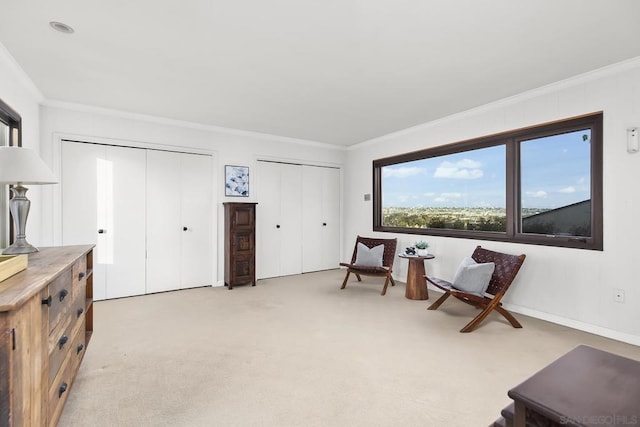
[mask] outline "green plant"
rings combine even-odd
[[[419,241],[415,243],[415,248],[420,249],[426,249],[430,246],[429,245],[426,241]]]

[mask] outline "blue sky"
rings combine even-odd
[[[506,183],[505,146],[496,146],[488,148],[447,155],[384,167],[382,171],[383,207],[505,207],[505,187]],[[590,197],[590,144],[589,131],[580,131],[521,142],[522,198],[522,206],[526,208],[554,208],[585,200]],[[586,141],[582,135],[587,135]]]

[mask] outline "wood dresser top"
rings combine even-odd
[[[510,398],[524,403],[531,409],[560,424],[571,426],[588,426],[635,425],[640,422],[640,362],[587,346],[580,345],[508,392]]]
[[[76,246],[67,246],[40,248],[39,252],[29,254],[28,265],[27,269],[0,282],[0,312],[13,310],[20,306],[35,294],[41,290],[61,273],[78,259],[88,253],[95,245],[78,245]]]

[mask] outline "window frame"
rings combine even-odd
[[[603,111],[583,115],[504,132],[379,159],[373,160],[373,231],[425,235],[519,243],[603,251],[603,209],[602,204],[603,182]],[[382,225],[382,168],[391,165],[490,147],[498,145],[505,145],[506,191],[506,216],[507,224],[505,232],[427,228],[391,227]],[[590,167],[591,209],[591,237],[561,236],[553,236],[521,232],[520,163],[520,142],[589,128],[591,132]]]
[[[20,115],[1,99],[0,100],[0,121],[9,128],[8,142],[7,146],[15,146],[22,147],[22,119]],[[0,242],[0,246],[12,244],[15,240],[14,220],[8,209],[11,190],[11,186],[8,191],[0,190],[0,198],[4,199],[0,204],[4,210],[4,205],[6,205],[7,224],[1,224],[2,227],[8,227],[7,242]],[[0,232],[0,240],[4,240],[5,236]]]

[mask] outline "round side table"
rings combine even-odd
[[[426,272],[425,271],[424,260],[434,259],[436,257],[431,254],[425,256],[409,255],[403,253],[398,256],[401,258],[407,259],[409,262],[407,275],[405,296],[407,299],[418,300],[426,300],[429,298],[425,276]]]

